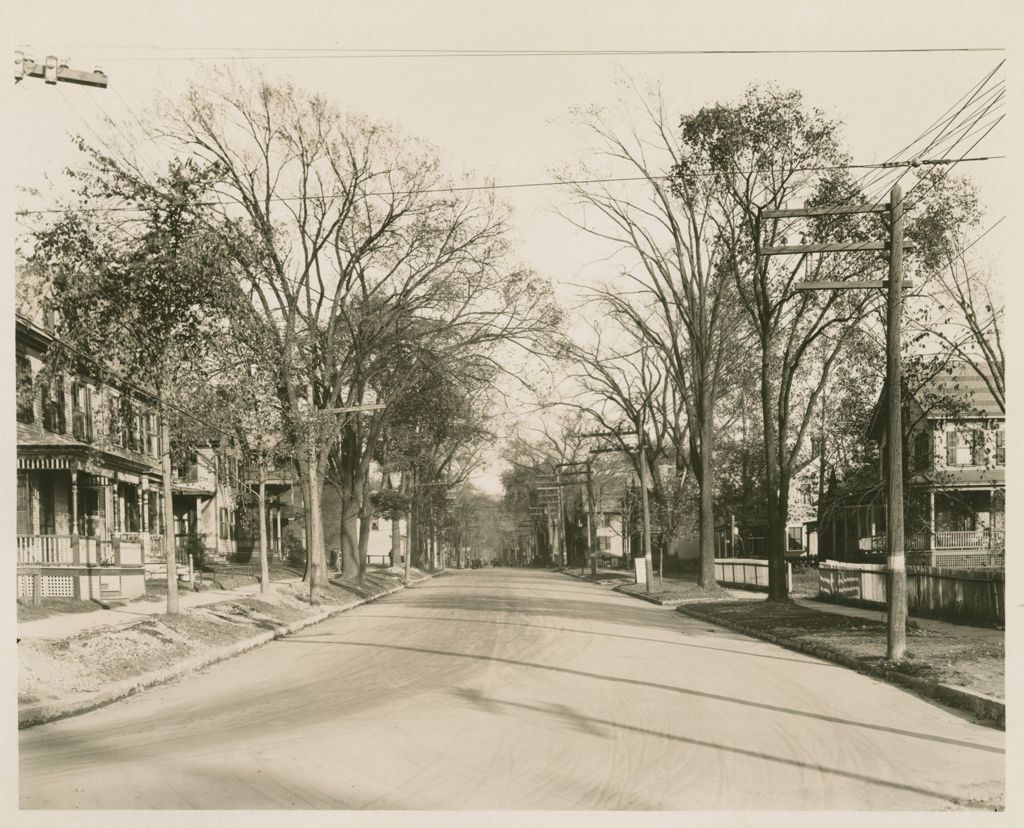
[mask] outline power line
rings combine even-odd
[[[501,184],[457,186],[408,190],[366,192],[367,197],[429,194],[533,188],[647,181],[651,179],[669,180],[674,177],[670,175],[576,179],[552,180],[547,181]],[[846,169],[873,169],[907,167],[1001,160],[1006,159],[1005,154],[964,158],[917,159],[905,161],[862,164],[848,164],[794,168],[792,172],[828,171]],[[338,195],[316,196],[272,196],[269,200],[274,202],[315,201],[330,201],[344,196]],[[76,212],[142,212],[142,208],[123,206],[77,207]],[[66,212],[64,208],[45,209],[17,211],[19,215],[49,214]],[[198,201],[195,206],[236,206],[238,201]],[[716,171],[704,170],[693,173],[702,176],[718,176]],[[758,172],[755,170],[737,170],[738,173]]]
[[[131,48],[146,51],[173,51],[216,52],[220,54],[184,55],[104,55],[90,58],[96,60],[126,62],[208,61],[330,60],[392,59],[425,58],[429,59],[448,58],[612,57],[735,56],[778,55],[894,54],[928,54],[1006,52],[1006,47],[984,46],[899,48],[693,49],[403,49],[284,47],[269,47],[265,48],[140,46]],[[78,46],[73,48],[85,51],[124,48],[117,46]]]

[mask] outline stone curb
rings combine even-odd
[[[613,591],[626,596],[664,607],[676,607],[690,599],[661,599],[641,593],[633,593],[625,591],[623,587],[628,585],[621,585],[612,588]],[[589,581],[587,576],[582,576],[566,570],[560,570],[562,574],[568,575],[579,580],[583,580],[589,583],[594,583],[593,581]],[[702,598],[700,600],[706,600]]]
[[[663,599],[642,593],[634,593],[626,591],[622,586],[612,588],[614,591],[629,597],[637,599],[664,607],[677,607],[681,604],[686,603],[688,599],[684,598],[668,599]],[[703,598],[699,600],[707,600]]]
[[[972,713],[982,719],[989,720],[1005,731],[1005,702],[970,690],[903,674],[891,668],[867,664],[859,659],[818,644],[783,638],[766,632],[755,630],[735,621],[722,619],[682,605],[675,609],[679,613],[799,652],[844,666],[854,671],[906,687],[922,695]]]
[[[376,595],[357,599],[354,603],[334,607],[315,615],[297,620],[281,627],[235,643],[206,654],[189,658],[172,666],[109,685],[105,688],[85,698],[23,707],[18,709],[18,728],[22,729],[84,713],[120,700],[154,686],[167,683],[188,674],[245,652],[329,619],[341,613],[374,601],[427,579],[439,573],[428,573],[423,577],[393,586]],[[223,604],[235,599],[226,599]]]

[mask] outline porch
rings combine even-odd
[[[987,528],[970,530],[926,531],[905,534],[904,545],[908,564],[938,567],[963,568],[975,568],[1002,567],[1006,561],[1001,537],[993,538],[993,531]],[[884,555],[886,550],[886,535],[882,534],[859,539],[859,551]]]

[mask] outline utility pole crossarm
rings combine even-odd
[[[809,208],[780,209],[776,210],[762,210],[760,214],[762,218],[781,218],[825,216],[851,214],[876,213],[888,213],[890,208],[889,203],[881,203],[856,205]]]
[[[73,69],[61,62],[54,56],[47,56],[44,63],[39,63],[18,51],[15,55],[15,84],[27,77],[41,78],[48,84],[56,84],[60,82],[103,88],[108,87],[108,77],[103,71],[97,68],[91,72]]]
[[[763,247],[759,250],[761,256],[796,254],[832,252],[879,251],[889,250],[889,241],[870,241],[868,242],[829,243]],[[902,246],[904,251],[913,250],[915,246],[911,243],[906,243]]]
[[[888,280],[852,280],[826,281],[809,281],[794,283],[793,290],[820,290],[843,289],[887,289],[889,285]],[[913,281],[903,280],[901,284],[902,288],[908,289],[913,287]]]

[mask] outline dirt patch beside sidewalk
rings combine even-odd
[[[94,628],[63,639],[23,639],[18,643],[19,707],[82,701],[112,685],[139,678],[197,657],[202,658],[222,648],[280,630],[299,620],[321,616],[325,610],[359,604],[361,599],[380,596],[401,584],[401,578],[393,574],[370,573],[362,585],[332,583],[323,588],[321,606],[310,606],[307,585],[300,583],[279,584],[268,594],[245,595],[208,605],[189,608],[176,615],[151,615],[127,626]],[[413,572],[413,581],[424,577],[418,572]]]

